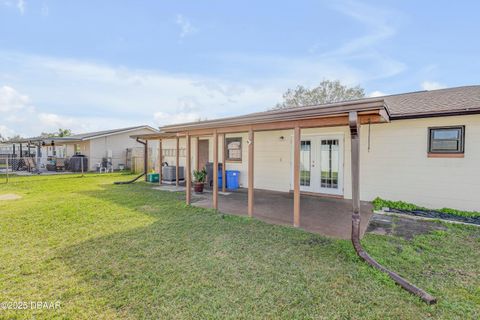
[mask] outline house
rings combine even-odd
[[[143,146],[134,140],[130,139],[130,135],[141,134],[149,134],[159,132],[155,129],[146,125],[131,127],[72,135],[68,137],[55,139],[55,144],[65,146],[65,156],[69,157],[80,154],[85,156],[89,159],[88,163],[89,171],[94,171],[104,158],[111,160],[114,170],[118,169],[120,164],[126,165],[127,159],[127,150],[135,150],[133,149]]]
[[[17,157],[21,153],[25,156],[26,150],[29,150],[29,155],[37,159],[41,169],[45,168],[48,163],[50,157],[63,158],[69,158],[76,155],[82,155],[88,158],[88,171],[95,171],[105,158],[112,164],[112,169],[117,170],[121,164],[126,165],[128,158],[127,151],[134,152],[140,147],[140,155],[143,156],[142,144],[130,139],[130,135],[135,134],[148,134],[157,133],[158,131],[151,127],[146,125],[141,126],[129,127],[102,131],[77,134],[66,137],[36,138],[28,138],[15,141],[14,153]]]
[[[295,226],[300,222],[300,196],[304,194],[350,199],[355,196],[355,188],[359,187],[359,196],[361,200],[371,201],[376,197],[410,202],[430,208],[448,207],[463,210],[480,210],[480,108],[480,86],[467,86],[439,90],[423,91],[297,108],[268,111],[221,119],[165,126],[157,133],[133,136],[148,141],[162,140],[162,148],[179,151],[162,155],[164,161],[186,167],[187,187],[186,202],[190,203],[190,190],[191,170],[203,167],[207,162],[224,163],[223,170],[238,170],[240,174],[240,186],[248,189],[248,212],[251,216],[254,211],[254,190],[262,189],[293,193],[293,213]],[[218,208],[218,190],[213,189],[213,207]]]

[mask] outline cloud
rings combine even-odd
[[[73,118],[69,117],[61,116],[56,114],[50,113],[42,113],[38,114],[38,119],[41,124],[45,127],[50,128],[70,128],[75,124],[75,120]]]
[[[45,3],[43,3],[41,8],[40,12],[42,16],[47,17],[49,14],[49,8],[47,4]]]
[[[188,113],[182,112],[178,113],[174,113],[156,112],[154,115],[154,119],[157,125],[161,126],[171,124],[176,124],[180,123],[193,122],[201,120],[204,120],[199,113],[191,112],[193,113]]]
[[[6,126],[4,125],[0,125],[0,136],[4,138],[6,138],[11,137],[15,135],[15,131],[14,131]]]
[[[194,27],[192,25],[188,19],[181,14],[177,14],[175,22],[178,26],[180,26],[181,31],[180,32],[180,38],[183,38],[189,35],[196,33],[198,30]]]
[[[350,54],[358,52],[362,50],[369,49],[383,41],[390,38],[396,34],[396,28],[392,25],[394,18],[398,13],[393,13],[380,7],[354,1],[340,1],[334,3],[333,8],[339,11],[339,12],[352,18],[369,31],[365,34],[347,41],[339,48],[330,53],[341,54]]]
[[[18,1],[10,0],[2,0],[4,1],[0,1],[0,4],[3,4],[4,6],[11,7],[11,8],[16,7],[19,11],[22,16],[25,13],[27,4],[25,0],[16,0]]]
[[[421,84],[422,89],[425,90],[436,90],[446,88],[446,86],[438,82],[432,81],[423,81]]]
[[[367,30],[363,34],[347,40],[336,48],[322,53],[315,58],[326,62],[330,60],[337,64],[349,67],[353,65],[357,65],[362,66],[362,70],[372,70],[375,75],[367,75],[360,80],[375,80],[394,76],[403,72],[406,68],[405,63],[383,53],[383,49],[382,44],[396,35],[399,22],[402,18],[401,12],[393,12],[384,8],[355,1],[338,1],[330,4],[333,9],[353,20],[352,25],[360,24],[354,28],[361,30]]]
[[[17,3],[17,7],[21,14],[23,15],[25,13],[26,7],[26,1],[24,0],[18,0]]]
[[[372,92],[367,96],[372,97],[379,97],[388,95],[388,94],[381,91],[374,91]]]
[[[264,110],[274,105],[281,97],[284,87],[267,81],[262,84],[243,81],[230,81],[225,79],[188,74],[174,74],[157,71],[127,68],[86,61],[7,53],[0,53],[0,81],[8,84],[2,88],[1,108],[10,110],[7,121],[2,118],[2,124],[20,134],[32,136],[44,131],[56,131],[59,127],[72,129],[76,133],[126,126],[145,124],[154,126],[203,119],[210,119]],[[32,109],[27,118],[25,110]],[[22,88],[21,92],[13,88]]]
[[[2,86],[0,89],[0,111],[2,114],[17,111],[19,111],[28,107],[30,103],[28,96],[20,94],[17,90],[9,86]]]

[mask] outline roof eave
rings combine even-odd
[[[202,129],[212,129],[224,127],[284,121],[290,121],[320,117],[324,117],[337,116],[347,114],[352,111],[356,111],[360,113],[364,113],[377,111],[381,112],[388,122],[389,115],[388,111],[384,103],[383,99],[375,99],[377,100],[359,101],[361,102],[330,105],[325,107],[321,106],[302,108],[294,108],[280,111],[259,113],[243,116],[226,118],[200,122],[193,122],[175,125],[164,126],[160,128],[161,132],[168,133],[173,133],[191,130]]]

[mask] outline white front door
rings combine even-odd
[[[300,151],[300,189],[303,191],[339,195],[343,194],[343,135],[325,135],[323,136],[302,136]]]

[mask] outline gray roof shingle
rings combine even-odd
[[[79,134],[75,134],[67,137],[65,137],[65,139],[72,140],[82,140],[91,138],[99,136],[114,134],[137,129],[148,128],[152,129],[153,131],[157,131],[156,130],[150,127],[145,125],[140,125],[142,126],[138,126],[108,130],[93,132]]]
[[[412,117],[448,114],[460,112],[469,112],[480,111],[480,84],[473,86],[468,86],[451,88],[427,91],[423,91],[392,95],[383,97],[388,110],[392,118],[401,117]]]

